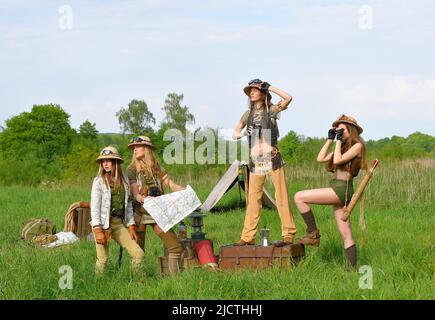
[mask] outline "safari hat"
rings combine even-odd
[[[118,160],[122,163],[123,162],[123,158],[120,155],[118,151],[115,147],[109,146],[107,147],[106,147],[101,151],[99,156],[96,161],[99,162],[106,159],[113,159]]]
[[[269,101],[273,98],[272,97],[271,94],[267,91],[262,89],[261,86],[262,81],[257,79],[250,81],[247,86],[245,86],[243,90],[245,94],[249,97],[250,97],[250,92],[252,88],[255,88],[259,90],[265,94],[267,94],[267,97]]]
[[[341,123],[351,124],[357,128],[359,134],[361,134],[363,132],[363,128],[360,126],[358,124],[355,118],[350,116],[345,116],[347,115],[342,114],[337,120],[333,122],[332,127],[335,128]]]
[[[152,143],[150,138],[146,136],[139,136],[132,139],[130,144],[128,146],[129,149],[133,150],[135,146],[139,145],[148,146],[155,150],[156,148]]]

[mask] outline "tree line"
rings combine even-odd
[[[149,136],[157,148],[157,156],[161,161],[163,149],[171,142],[163,139],[164,132],[169,128],[175,128],[186,134],[188,126],[195,124],[195,118],[187,106],[183,105],[184,94],[169,93],[162,108],[166,116],[158,125],[153,114],[144,100],[133,99],[127,106],[121,108],[116,114],[120,127],[120,133],[99,133],[95,124],[87,120],[81,124],[78,131],[71,127],[69,120],[70,116],[57,104],[34,105],[30,112],[23,112],[6,120],[4,127],[0,127],[0,184],[6,185],[13,184],[35,185],[58,182],[82,182],[91,179],[97,172],[95,158],[102,147],[109,145],[116,146],[128,164],[131,158],[131,152],[126,148],[132,136],[143,135]],[[397,137],[366,141],[370,156],[385,159],[399,159],[435,156],[435,137],[417,132],[405,137]],[[314,162],[317,154],[324,142],[324,138],[312,138],[299,135],[295,131],[291,131],[279,139],[279,147],[284,159],[288,163]],[[171,172],[175,175],[190,170],[195,171],[197,175],[205,174],[210,170],[224,171],[226,166],[215,164],[203,166],[193,164],[170,167]],[[223,138],[218,136],[217,129],[211,129],[215,133],[216,141]],[[194,133],[203,130],[210,130],[210,128],[195,128]],[[197,148],[202,142],[196,140],[193,147]],[[219,152],[216,146],[215,153]]]

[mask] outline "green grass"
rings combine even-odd
[[[35,188],[19,186],[0,187],[0,299],[435,299],[435,200],[433,187],[435,167],[433,158],[414,162],[409,161],[382,165],[367,191],[365,205],[367,229],[363,232],[358,226],[358,207],[351,219],[358,248],[359,265],[370,265],[373,271],[373,290],[358,289],[361,274],[347,271],[342,242],[336,226],[331,207],[312,206],[322,235],[320,248],[307,248],[306,257],[295,268],[213,273],[200,269],[186,271],[175,277],[161,277],[158,272],[157,258],[163,252],[161,241],[148,229],[145,252],[145,273],[140,276],[130,276],[128,255],[125,255],[121,269],[116,268],[118,245],[112,241],[110,248],[111,260],[107,274],[101,278],[94,275],[95,245],[86,241],[50,250],[34,247],[19,239],[22,222],[31,217],[47,217],[55,223],[59,232],[64,226],[64,214],[72,202],[90,199],[90,187],[63,186],[57,189],[43,187]],[[218,210],[205,217],[205,230],[208,238],[213,239],[216,253],[221,245],[230,243],[239,239],[243,224],[245,209],[238,206],[238,191],[236,187],[219,202]],[[288,167],[287,173],[291,198],[298,189],[324,186],[329,176],[318,166]],[[268,225],[271,229],[271,239],[280,239],[280,222],[277,212],[263,209],[259,226]],[[58,269],[63,265],[70,265],[73,270],[73,290],[61,290],[58,284],[60,276]],[[212,187],[213,177],[199,181],[182,181],[193,185],[201,200],[205,200]],[[299,236],[303,235],[305,227],[299,214],[293,206]]]

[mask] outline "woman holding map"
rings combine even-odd
[[[159,196],[164,193],[163,184],[173,191],[180,191],[186,188],[176,184],[167,173],[158,163],[154,154],[155,147],[152,143],[150,138],[146,136],[140,136],[132,139],[128,146],[130,150],[133,150],[133,158],[131,163],[128,168],[128,177],[133,197],[133,208],[140,220],[138,230],[142,243],[142,249],[144,246],[145,234],[147,225],[151,226],[154,232],[163,242],[169,253],[168,261],[169,273],[174,274],[178,272],[178,264],[183,248],[176,235],[173,230],[165,232],[160,228],[152,217],[143,207],[144,199],[149,196]]]

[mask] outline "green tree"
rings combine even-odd
[[[162,109],[166,114],[165,119],[160,127],[165,128],[173,128],[185,132],[187,124],[195,124],[195,119],[194,115],[190,113],[187,106],[182,106],[182,102],[184,98],[184,94],[169,93],[165,101],[164,105]]]
[[[279,149],[285,161],[290,162],[295,159],[298,152],[301,147],[301,143],[296,132],[292,131],[291,131],[279,141],[278,144]]]
[[[89,121],[87,120],[80,126],[79,131],[79,136],[84,139],[91,140],[96,140],[98,135],[98,130],[96,129],[96,125],[94,122],[93,124]]]
[[[137,135],[145,134],[148,132],[152,131],[152,127],[155,123],[155,119],[151,111],[149,111],[148,107],[145,101],[141,100],[136,100],[134,99],[129,103],[127,108],[122,108],[116,113],[121,129],[122,133],[129,133]]]
[[[6,126],[0,136],[0,148],[6,156],[11,157],[11,156],[20,158],[24,155],[34,153],[36,157],[45,159],[49,162],[60,155],[66,154],[71,149],[72,140],[76,134],[75,130],[71,128],[69,121],[69,116],[59,105],[53,104],[45,105],[33,105],[31,112],[24,112],[5,121]]]

